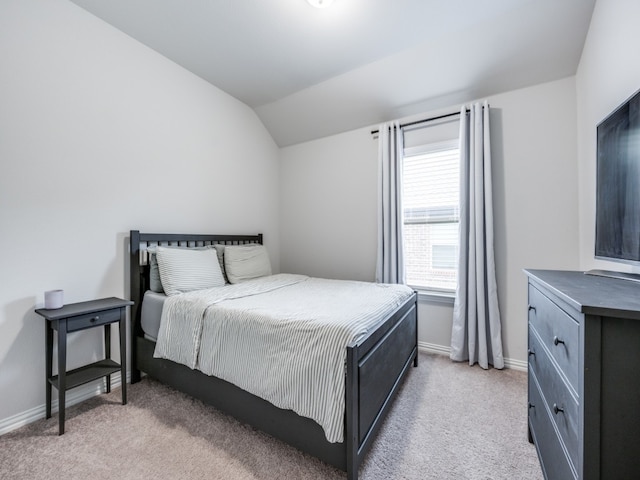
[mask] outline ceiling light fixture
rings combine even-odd
[[[333,3],[333,0],[307,0],[308,3],[314,7],[319,8],[325,8],[329,6]]]

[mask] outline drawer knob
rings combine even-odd
[[[535,408],[535,405],[530,402],[528,402],[528,408],[531,409],[531,408]]]
[[[560,407],[555,403],[553,405],[553,411],[556,416],[559,412],[564,413],[564,409]]]
[[[536,312],[536,308],[533,306],[529,304],[528,306],[528,310],[531,311],[532,309],[535,313]]]
[[[554,345],[563,344],[565,344],[565,342],[557,337],[558,336],[554,336],[553,341]]]
[[[96,316],[92,318],[91,317],[90,322],[92,322],[93,323],[99,320],[99,316]]]
[[[531,356],[535,356],[535,352],[531,349],[528,349],[528,355]]]

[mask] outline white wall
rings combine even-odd
[[[590,27],[576,77],[577,92],[578,146],[580,189],[580,258],[582,270],[595,268],[618,271],[634,271],[640,274],[640,267],[632,267],[619,263],[594,260],[595,217],[596,129],[596,125],[624,101],[640,88],[640,64],[637,51],[640,44],[640,30],[637,25],[640,14],[640,2],[633,0],[597,0]]]
[[[283,272],[298,273],[327,278],[348,279],[373,281],[375,276],[375,264],[376,244],[370,240],[375,239],[377,228],[376,220],[377,184],[377,142],[372,140],[370,129],[361,129],[281,149],[280,206],[281,268]]]
[[[576,154],[576,127],[575,78],[565,79],[495,96],[488,100],[497,113],[492,118],[492,150],[494,161],[493,181],[494,189],[496,270],[502,319],[505,357],[526,362],[527,336],[527,281],[521,269],[527,268],[548,269],[578,269],[578,186]]]
[[[32,311],[43,304],[43,291],[62,287],[67,302],[128,295],[127,256],[128,230],[229,233],[264,233],[276,272],[279,265],[278,191],[279,150],[251,109],[66,0],[1,0],[0,11],[0,241],[0,423],[28,410],[44,411],[44,321]],[[91,330],[70,336],[68,362],[70,368],[95,359],[102,352],[100,332]]]
[[[578,268],[578,229],[575,84],[573,77],[491,97],[494,198],[495,206],[495,245],[505,356],[517,362],[526,362],[526,281],[522,268]],[[375,272],[377,173],[377,143],[370,135],[371,128],[365,128],[281,149],[281,206],[282,270],[319,276],[373,280]],[[419,341],[428,346],[446,350],[450,344],[451,306],[422,299],[420,303]],[[447,111],[455,111],[460,107],[456,106]]]

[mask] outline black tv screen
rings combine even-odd
[[[604,259],[620,261],[633,264],[640,263],[640,90],[606,118],[597,126],[597,166],[596,189],[596,224],[595,257]]]

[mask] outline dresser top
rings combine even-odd
[[[528,269],[524,270],[533,283],[537,283],[552,291],[562,299],[581,313],[594,315],[611,316],[640,319],[640,283],[631,280],[611,278],[594,275],[589,275],[579,271],[541,270]]]

